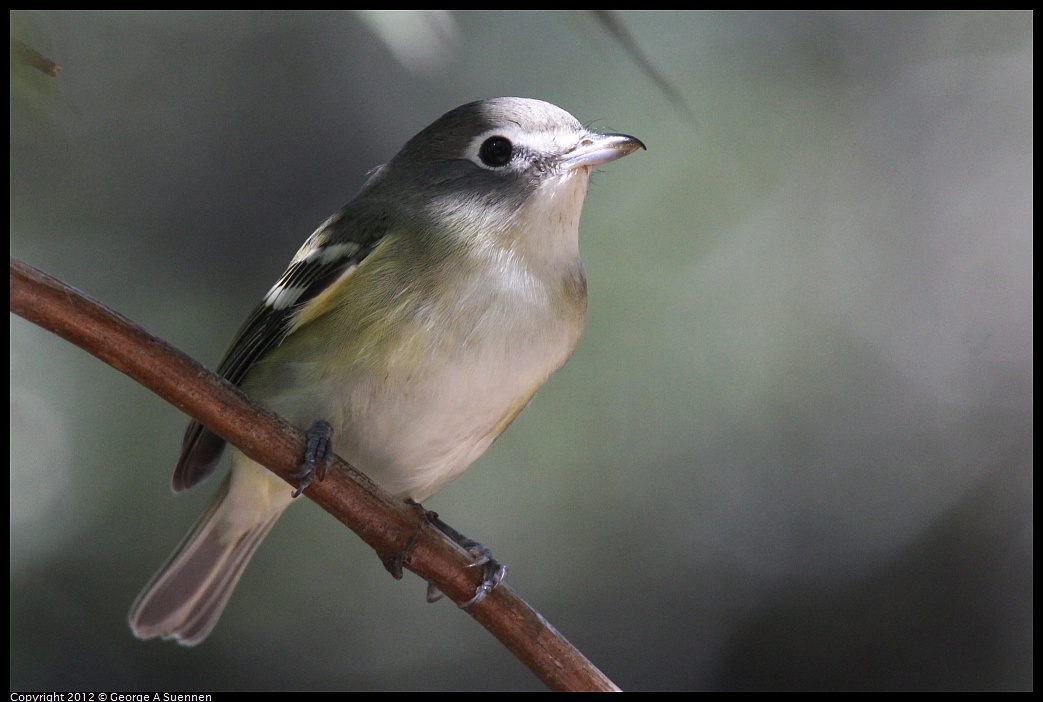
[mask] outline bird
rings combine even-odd
[[[387,164],[374,169],[355,198],[313,232],[240,329],[218,367],[218,374],[308,434],[310,454],[332,450],[394,496],[420,503],[466,470],[514,420],[545,381],[569,359],[581,336],[587,304],[587,284],[578,244],[580,215],[593,169],[646,147],[637,137],[590,131],[568,112],[546,101],[506,96],[472,102],[453,109],[411,138]],[[190,647],[210,635],[253,553],[281,514],[311,479],[316,462],[313,455],[297,490],[233,447],[229,473],[203,515],[133,603],[128,620],[136,637],[171,639]],[[189,423],[171,485],[175,493],[196,486],[216,470],[226,442],[198,421]]]

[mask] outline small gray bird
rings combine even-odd
[[[217,372],[308,434],[315,444],[329,442],[334,451],[393,495],[421,502],[461,474],[509,425],[548,377],[569,359],[581,335],[586,307],[586,281],[578,247],[578,226],[591,170],[644,147],[634,136],[590,133],[570,114],[549,103],[520,97],[473,102],[452,110],[411,139],[389,163],[375,170],[356,198],[314,232],[239,331]],[[196,645],[211,632],[251,556],[293,496],[285,482],[233,448],[231,471],[208,509],[134,603],[128,620],[136,636],[172,638],[185,645]],[[172,484],[176,492],[195,486],[213,472],[226,442],[194,420],[188,427]]]

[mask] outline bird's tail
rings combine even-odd
[[[236,584],[256,549],[290,501],[291,487],[263,468],[240,454],[234,457],[233,470],[207,509],[169,559],[153,577],[133,604],[129,616],[129,623],[135,635],[143,639],[158,637],[176,640],[183,645],[192,646],[204,640],[215,626]]]

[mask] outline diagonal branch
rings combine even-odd
[[[290,483],[304,456],[304,434],[251,400],[229,383],[140,327],[69,286],[12,257],[10,261],[10,311],[74,343],[125,374],[205,425]],[[312,484],[305,494],[371,545],[384,561],[414,542],[403,564],[459,604],[470,600],[481,577],[481,569],[468,568],[471,558],[428,523],[415,507],[393,498],[338,457],[325,481]],[[548,686],[556,690],[617,690],[616,686],[504,583],[483,601],[465,610],[492,633]]]

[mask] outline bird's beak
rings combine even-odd
[[[578,145],[571,151],[563,155],[561,167],[568,170],[584,167],[596,167],[623,157],[639,149],[646,149],[645,145],[637,138],[621,134],[600,134],[592,133],[582,139]]]

